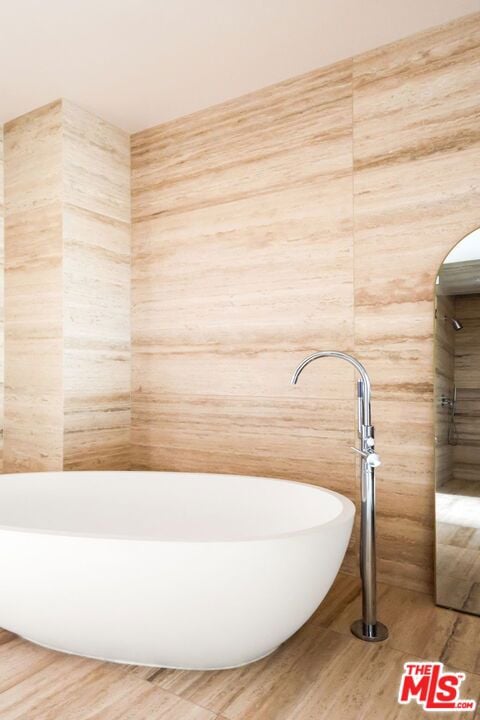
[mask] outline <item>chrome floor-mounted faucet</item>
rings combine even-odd
[[[361,448],[351,448],[361,456],[361,522],[360,567],[362,586],[362,618],[352,624],[351,631],[357,637],[363,640],[373,642],[385,640],[388,636],[388,628],[376,619],[376,558],[375,535],[375,468],[380,465],[380,458],[375,452],[374,428],[371,422],[371,383],[365,367],[351,355],[336,351],[314,352],[304,359],[294,372],[291,382],[295,385],[303,369],[314,360],[325,357],[334,357],[347,361],[356,368],[361,378],[357,383],[358,421],[358,433],[361,443]]]

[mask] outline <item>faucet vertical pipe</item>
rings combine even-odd
[[[362,618],[352,623],[351,630],[354,635],[366,641],[377,642],[388,638],[388,628],[377,620],[376,595],[376,547],[375,524],[375,467],[381,463],[375,450],[374,428],[371,422],[371,385],[369,377],[364,366],[352,356],[338,351],[316,352],[305,358],[295,371],[290,382],[296,384],[302,371],[310,362],[323,357],[335,357],[346,361],[355,367],[361,377],[357,384],[357,409],[358,433],[361,443],[361,448],[351,448],[361,456],[361,475],[360,479],[361,505],[360,570],[362,585]]]
[[[366,458],[361,458],[361,528],[360,551],[360,560],[362,584],[362,613],[363,625],[362,632],[370,634],[377,624],[376,615],[376,549],[375,526],[375,486],[374,469],[367,466]]]

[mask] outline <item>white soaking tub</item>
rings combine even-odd
[[[228,475],[134,472],[79,472],[0,475],[0,626],[34,642],[61,651],[117,662],[190,669],[219,669],[248,663],[268,654],[289,637],[311,616],[329,589],[339,569],[349,541],[355,511],[350,499],[318,487],[289,481]]]

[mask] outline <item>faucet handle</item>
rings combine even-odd
[[[378,454],[374,452],[366,452],[358,448],[352,446],[351,449],[352,450],[360,455],[365,459],[367,465],[371,468],[375,468],[380,466],[381,462],[380,458]]]
[[[368,454],[368,453],[360,449],[353,446],[351,446],[351,450],[357,453],[364,458],[366,458]]]

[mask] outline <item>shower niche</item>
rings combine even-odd
[[[467,236],[452,249],[440,267],[436,280],[435,315],[435,369],[434,392],[435,414],[435,526],[436,539],[435,570],[436,604],[480,615],[480,228]]]

